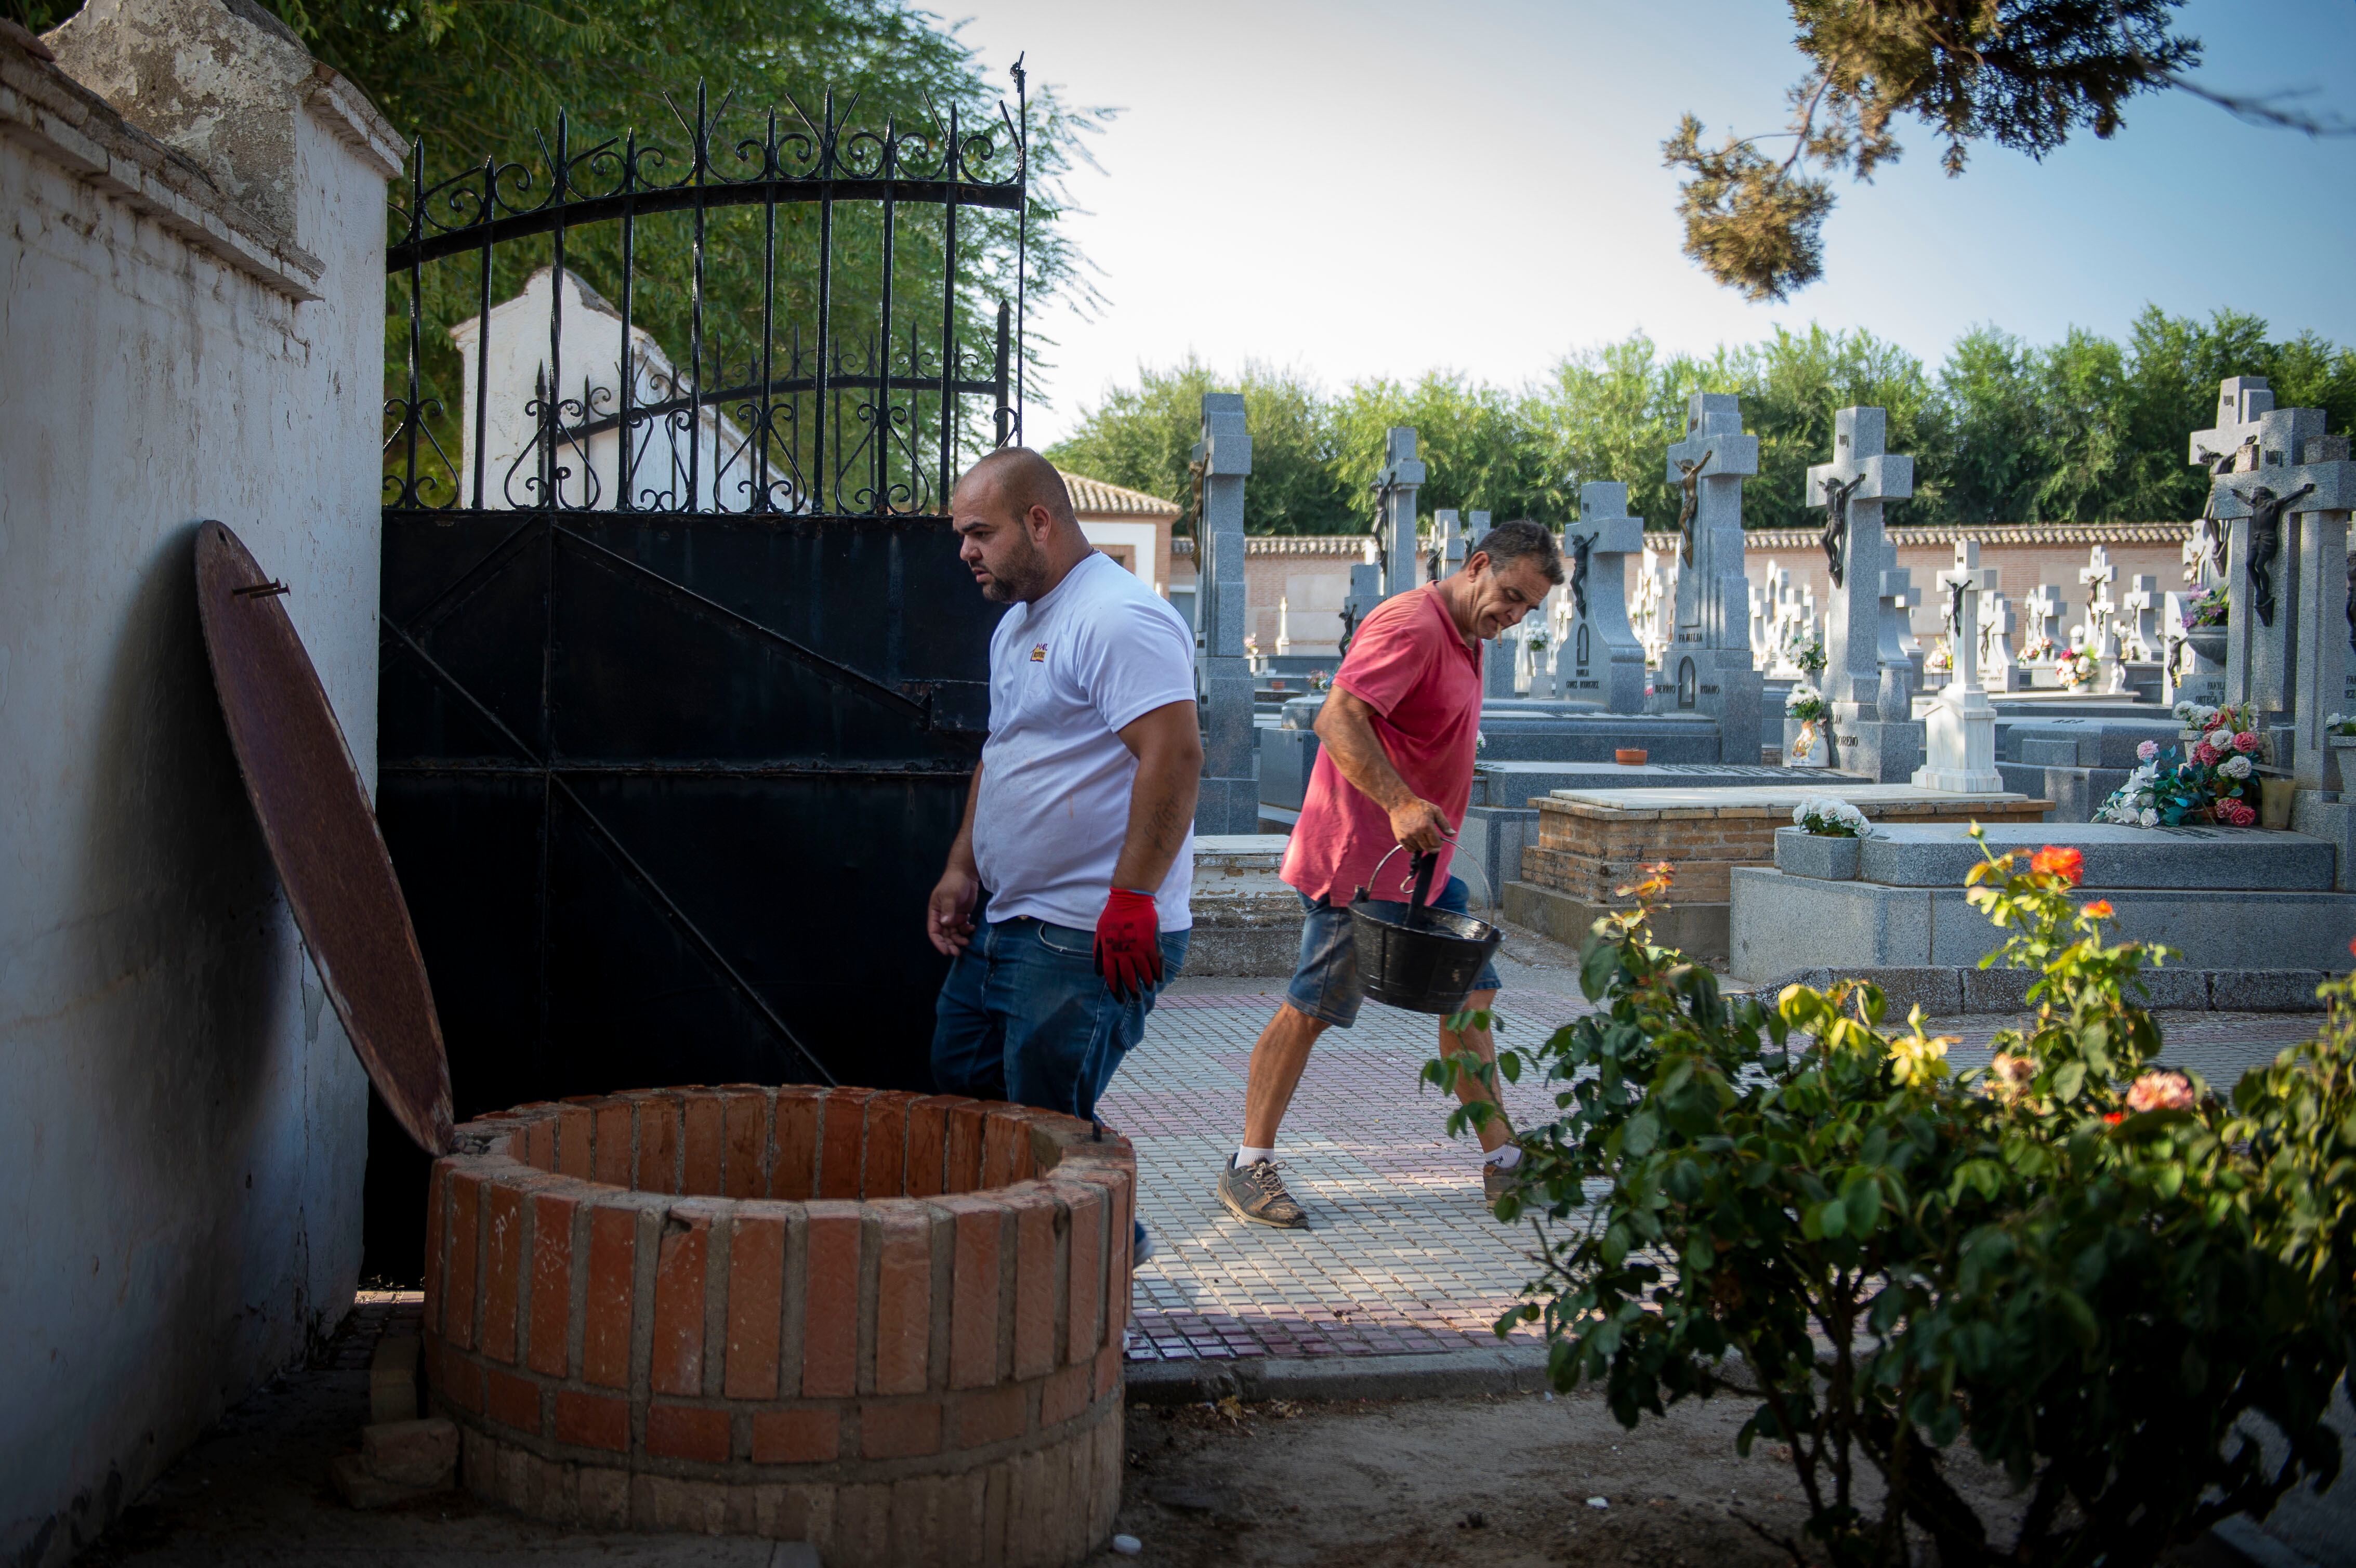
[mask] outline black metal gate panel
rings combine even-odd
[[[1020,428],[1023,120],[855,131],[825,109],[732,118],[698,95],[679,150],[620,137],[575,150],[564,124],[533,165],[491,163],[429,186],[423,145],[395,216],[392,305],[407,317],[405,393],[390,400],[382,592],[379,811],[442,1015],[459,1117],[529,1100],[675,1082],[817,1081],[924,1088],[934,994],[946,964],[923,936],[924,905],[955,830],[986,726],[986,647],[996,616],[958,561],[945,494],[958,469]],[[1009,301],[973,259],[991,244],[1015,254]]]

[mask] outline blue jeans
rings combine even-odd
[[[1158,990],[1125,1003],[1115,998],[1094,968],[1094,932],[1020,917],[993,923],[978,906],[974,937],[954,961],[937,999],[931,1062],[938,1091],[991,1101],[1007,1101],[1090,1120],[1099,1096],[1141,1034]],[[1179,975],[1191,933],[1182,930],[1160,935],[1165,982]]]
[[[1346,907],[1336,907],[1324,897],[1312,901],[1302,896],[1305,911],[1300,958],[1285,1000],[1296,1010],[1327,1026],[1351,1028],[1365,999],[1358,966],[1354,925]],[[1451,875],[1443,890],[1430,901],[1429,908],[1460,915],[1469,912],[1469,889],[1463,880]],[[1472,989],[1475,992],[1498,990],[1502,983],[1493,961],[1484,964]]]

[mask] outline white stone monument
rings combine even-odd
[[[2062,646],[2061,625],[2067,613],[2068,601],[2054,585],[2040,583],[2023,601],[2028,617],[2027,639],[2020,657],[2023,663],[2051,668],[2057,663]]]
[[[1998,572],[1979,566],[1977,542],[1965,540],[1954,544],[1955,564],[1936,577],[1946,616],[1954,670],[1926,714],[1926,762],[1912,775],[1916,787],[1953,792],[2001,791],[2005,785],[1996,765],[1995,711],[1979,682],[1977,608],[1980,595],[1998,586]]]
[[[1376,535],[1384,564],[1383,595],[1387,596],[1418,587],[1422,578],[1418,552],[1417,493],[1427,476],[1426,465],[1417,458],[1417,431],[1412,427],[1390,427],[1386,434],[1385,462],[1375,481],[1377,499]]]
[[[1979,666],[1984,689],[2008,691],[2022,689],[2027,683],[2027,671],[2018,667],[2011,640],[2016,628],[2016,613],[2008,596],[1993,589],[1982,596]]]

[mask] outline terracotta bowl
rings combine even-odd
[[[1644,748],[1616,748],[1613,755],[1615,763],[1623,766],[1641,766],[1646,763],[1649,752]]]

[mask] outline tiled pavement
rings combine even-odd
[[[1437,1047],[1432,1019],[1369,1004],[1354,1031],[1329,1031],[1320,1043],[1288,1117],[1279,1155],[1291,1192],[1312,1213],[1312,1228],[1290,1232],[1234,1220],[1213,1196],[1216,1172],[1237,1142],[1249,1049],[1279,998],[1252,980],[1179,982],[1162,1002],[1101,1105],[1105,1121],[1135,1141],[1141,1165],[1140,1213],[1155,1236],[1158,1254],[1137,1270],[1130,1360],[1394,1354],[1498,1345],[1491,1326],[1530,1274],[1522,1251],[1526,1228],[1500,1226],[1482,1202],[1476,1144],[1446,1136],[1447,1101],[1417,1076]],[[2222,1090],[2244,1069],[2312,1032],[2313,1015],[2163,1015],[2168,1061],[2195,1069]],[[1515,965],[1498,1004],[1500,1042],[1530,1047],[1587,1008],[1565,972]],[[1959,1067],[1985,1064],[1989,1036],[2008,1019],[1983,1015],[1946,1021],[1935,1030],[1962,1038],[1952,1058]],[[1544,1103],[1533,1089],[1506,1087],[1506,1102],[1520,1119]]]

